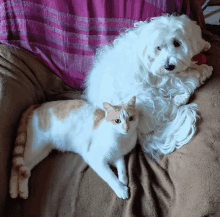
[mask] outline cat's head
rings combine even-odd
[[[103,105],[105,112],[105,117],[106,121],[110,122],[118,132],[125,134],[126,134],[136,129],[138,122],[138,114],[135,103],[136,103],[136,98],[134,95],[128,102],[123,104],[119,106],[112,105],[108,103],[107,102],[103,103]]]

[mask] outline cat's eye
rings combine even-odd
[[[175,39],[173,42],[173,43],[175,47],[179,47],[181,44],[181,42],[180,42]]]
[[[129,119],[129,121],[133,121],[134,120],[134,116],[130,116]]]
[[[119,119],[115,119],[115,123],[119,124],[120,122],[121,124],[121,120]]]
[[[157,50],[161,50],[161,46],[160,48],[158,45]]]

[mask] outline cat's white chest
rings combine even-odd
[[[134,132],[128,135],[123,135],[119,137],[118,143],[118,147],[120,151],[120,152],[122,155],[126,155],[128,153],[133,149],[136,144],[137,137],[137,133],[135,130]]]
[[[100,130],[98,130],[94,133],[91,146],[89,151],[95,155],[97,156],[97,155],[101,156],[107,160],[107,161],[112,162],[116,160],[120,157],[127,154],[128,153],[133,149],[136,144],[137,136],[136,129],[132,132],[127,134],[123,134],[115,132],[111,130],[104,126],[105,124],[104,122],[101,127],[100,125]]]

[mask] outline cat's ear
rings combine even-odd
[[[106,102],[103,103],[103,108],[107,111],[112,111],[113,110],[113,106]]]
[[[136,102],[136,96],[133,96],[129,101],[127,104],[127,105],[134,106]]]

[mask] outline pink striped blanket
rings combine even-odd
[[[9,45],[17,47],[32,52],[38,60],[44,63],[68,84],[74,87],[82,87],[86,76],[93,62],[95,53],[98,47],[112,42],[115,38],[119,34],[129,27],[133,27],[134,22],[147,19],[167,13],[175,13],[180,14],[185,13],[198,22],[201,27],[204,27],[204,21],[203,16],[200,16],[202,12],[200,8],[202,0],[198,1],[182,0],[128,0],[130,1],[118,0],[105,1],[99,0],[90,0],[86,1],[80,0],[16,0],[12,1],[8,0],[0,0],[1,23],[0,24],[0,42]]]

